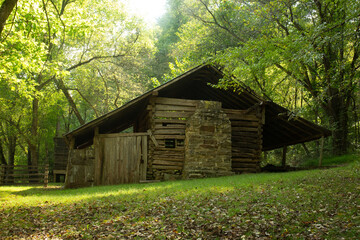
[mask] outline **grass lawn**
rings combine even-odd
[[[45,189],[41,187],[0,187],[0,238],[68,238],[72,239],[113,238],[122,239],[126,238],[139,239],[149,238],[162,239],[304,239],[358,239],[360,234],[360,162],[359,157],[347,166],[328,169],[280,173],[247,174],[228,177],[196,180],[110,186],[66,190],[54,185]]]

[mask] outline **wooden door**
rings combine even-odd
[[[146,180],[147,158],[147,133],[135,133],[131,134],[100,134],[94,142],[95,152],[95,185],[106,185],[128,183],[137,183],[141,180]]]

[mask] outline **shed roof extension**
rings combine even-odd
[[[209,65],[202,65],[192,69],[185,73],[162,85],[149,91],[125,104],[119,108],[81,126],[65,135],[66,140],[75,139],[75,148],[80,148],[92,144],[95,128],[98,127],[100,133],[110,133],[119,132],[131,126],[146,108],[153,93],[157,91],[158,97],[178,98],[182,99],[201,100],[218,101],[222,102],[222,107],[228,109],[237,109],[244,110],[249,108],[256,104],[265,104],[265,124],[263,127],[263,150],[269,150],[314,140],[331,135],[330,131],[300,117],[294,117],[290,118],[291,112],[287,109],[271,101],[265,100],[259,96],[249,88],[244,86],[237,86],[236,89],[223,89],[211,87],[211,84],[217,84],[219,79],[223,78],[222,72],[214,67]]]

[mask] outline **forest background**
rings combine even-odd
[[[142,93],[167,81],[191,68],[204,63],[215,64],[223,69],[225,76],[218,86],[225,88],[243,82],[266,99],[270,99],[292,111],[292,117],[300,116],[332,130],[333,135],[325,141],[325,150],[328,155],[339,155],[359,149],[360,141],[360,74],[360,1],[353,0],[167,0],[167,10],[155,25],[150,25],[138,16],[132,15],[121,0],[1,0],[0,17],[0,156],[1,164],[53,164],[54,138],[63,134],[118,107]],[[306,145],[294,146],[289,151],[289,157],[294,164],[299,163],[305,156],[309,158],[318,156],[319,143],[315,141]],[[268,162],[275,161],[281,150],[268,154]]]

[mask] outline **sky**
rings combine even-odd
[[[165,12],[166,6],[166,0],[127,0],[128,4],[131,11],[137,15],[143,17],[146,22],[150,24],[155,24],[157,19],[162,16]]]

